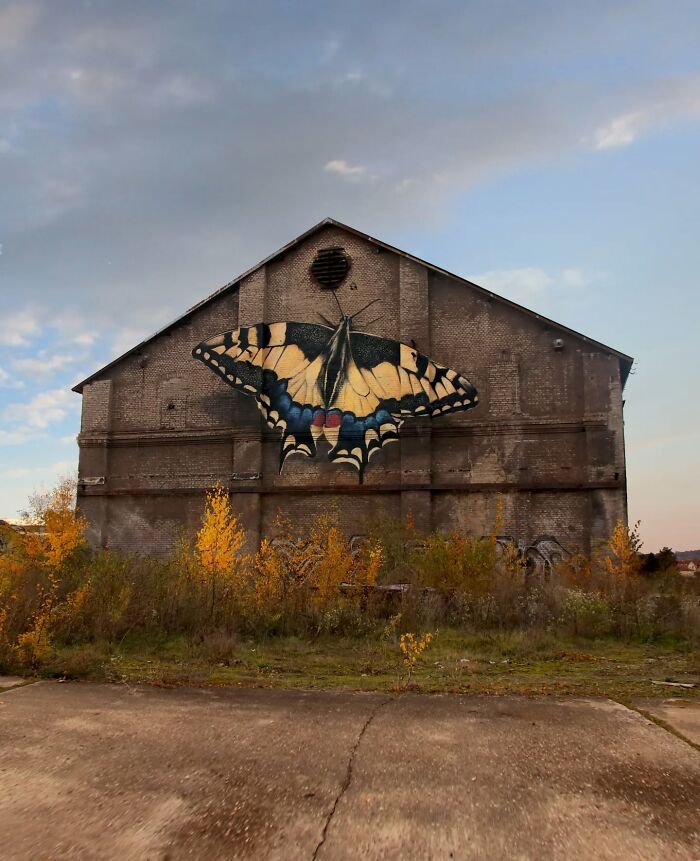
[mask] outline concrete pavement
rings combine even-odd
[[[637,699],[634,704],[640,711],[667,726],[700,749],[700,699],[689,699],[669,698],[664,700],[652,699]]]
[[[81,684],[40,683],[0,693],[0,856],[7,861],[38,859],[359,859],[700,859],[700,751],[634,711],[604,700],[507,697],[433,696],[263,690],[169,690]]]

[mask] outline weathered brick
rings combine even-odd
[[[499,507],[503,510],[505,532],[528,543],[545,534],[555,536],[565,548],[588,550],[607,535],[616,519],[627,518],[620,355],[459,280],[331,222],[324,225],[213,297],[168,330],[94,376],[83,387],[79,505],[91,524],[91,541],[138,552],[167,552],[182,530],[194,530],[201,514],[205,490],[217,482],[228,488],[247,529],[251,545],[272,532],[279,510],[302,529],[315,513],[337,506],[348,536],[366,533],[368,521],[383,511],[397,517],[411,512],[420,527],[490,533]],[[387,445],[370,463],[362,488],[352,466],[328,463],[325,443],[314,460],[293,455],[279,475],[279,435],[265,428],[254,400],[231,389],[190,355],[197,342],[243,324],[289,320],[321,322],[320,313],[333,320],[340,316],[332,291],[323,290],[311,280],[310,266],[319,248],[342,245],[352,260],[352,269],[335,294],[347,314],[378,298],[382,299],[356,322],[379,316],[371,333],[411,342],[433,359],[464,374],[480,390],[479,408],[432,421],[407,419],[400,444]]]

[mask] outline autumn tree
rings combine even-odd
[[[74,477],[66,476],[61,478],[52,490],[33,494],[30,498],[28,510],[22,512],[26,531],[24,537],[25,548],[31,557],[39,557],[56,571],[79,549],[85,546],[86,520],[76,512],[76,482]]]
[[[235,580],[240,571],[242,559],[239,555],[245,541],[245,532],[238,518],[231,510],[228,491],[218,485],[207,494],[206,504],[201,527],[197,534],[195,545],[202,574],[209,587],[210,593],[210,618],[213,618],[218,595],[225,586],[229,589],[235,585]]]
[[[51,651],[52,629],[64,609],[62,598],[72,577],[74,562],[80,550],[86,546],[86,520],[76,512],[76,482],[74,477],[67,476],[60,479],[52,490],[33,494],[30,498],[28,510],[23,513],[23,529],[18,532],[12,550],[0,563],[0,597],[6,592],[5,620],[10,614],[17,619],[24,617],[25,621],[17,638],[15,649],[17,656],[24,665],[37,667]],[[83,591],[90,587],[84,584]]]

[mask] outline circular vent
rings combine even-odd
[[[311,275],[323,289],[333,289],[339,286],[346,277],[351,267],[350,259],[342,247],[334,247],[319,250],[310,268]]]

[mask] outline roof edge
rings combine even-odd
[[[191,307],[181,315],[136,345],[103,366],[73,387],[72,391],[81,394],[84,386],[89,384],[115,365],[131,355],[138,352],[154,339],[165,334],[186,320],[208,303],[230,291],[237,288],[242,280],[260,268],[286,253],[324,226],[335,226],[386,250],[402,256],[439,274],[471,287],[491,299],[499,302],[610,354],[619,357],[622,387],[624,387],[634,362],[632,357],[502,296],[467,279],[426,261],[348,225],[331,218],[326,217],[259,262],[242,273]]]

